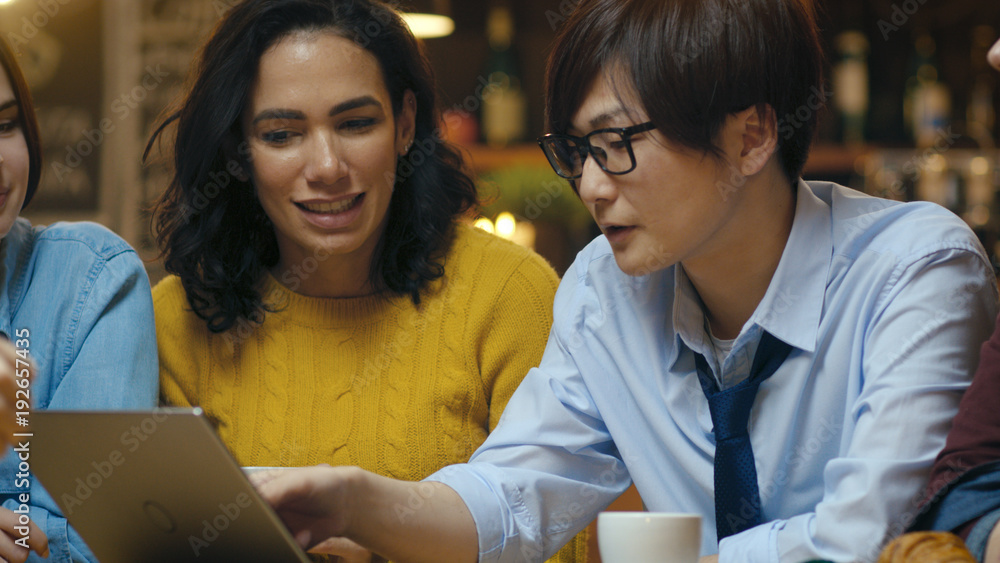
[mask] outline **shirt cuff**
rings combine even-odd
[[[994,527],[1000,519],[1000,508],[981,517],[969,533],[966,542],[967,548],[978,561],[983,561],[989,537]]]
[[[499,562],[504,542],[504,527],[502,519],[503,510],[497,504],[497,493],[467,464],[447,466],[427,477],[424,481],[439,482],[453,489],[462,499],[474,519],[478,535],[479,559],[480,563]]]
[[[777,534],[782,525],[782,521],[773,521],[749,529],[723,539],[719,545],[719,562],[726,562],[737,561],[749,563],[778,563]]]
[[[49,559],[43,559],[32,551],[28,553],[28,562],[42,561],[53,563],[70,563],[72,559],[69,547],[66,527],[60,524],[62,520],[54,517],[50,523],[49,511],[35,506],[29,506],[29,518],[47,535],[50,552]],[[21,504],[14,499],[8,499],[2,503],[2,507],[12,511],[18,510]]]

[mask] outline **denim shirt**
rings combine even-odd
[[[29,387],[32,409],[140,409],[156,407],[158,368],[153,311],[148,277],[139,258],[126,242],[102,226],[91,223],[57,223],[48,227],[33,227],[21,217],[0,244],[0,331],[21,348],[27,348],[37,370]],[[30,481],[30,491],[16,486],[17,456],[9,450],[0,462],[0,499],[3,507],[14,511],[20,504],[15,500],[19,493],[30,493],[30,518],[47,534],[51,556],[44,560],[32,552],[27,561],[71,562],[96,560],[78,534],[70,528],[58,508],[34,477]]]

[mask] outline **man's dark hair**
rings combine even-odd
[[[770,105],[778,121],[778,154],[784,172],[792,183],[798,178],[805,163],[817,122],[817,113],[825,98],[821,88],[823,57],[812,0],[583,0],[562,28],[548,61],[546,80],[546,119],[549,132],[565,133],[595,79],[609,75],[619,89],[631,89],[659,131],[670,141],[716,156],[722,153],[713,143],[728,115],[756,105],[760,111]],[[787,116],[803,115],[808,110],[808,118],[787,120]]]

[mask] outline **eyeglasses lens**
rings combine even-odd
[[[622,173],[630,170],[632,166],[628,148],[628,141],[623,140],[622,136],[616,132],[602,132],[591,136],[589,140],[593,149],[592,154],[594,154],[602,168],[611,173]]]
[[[578,176],[582,171],[582,161],[581,152],[578,143],[572,140],[563,138],[551,138],[546,141],[548,152],[551,156],[550,160],[556,167],[559,174],[565,177],[571,177]]]

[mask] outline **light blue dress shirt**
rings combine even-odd
[[[793,227],[776,272],[761,303],[744,326],[723,366],[716,365],[699,298],[680,267],[670,267],[642,277],[629,277],[619,270],[605,237],[599,237],[580,253],[557,290],[552,331],[540,367],[531,370],[508,404],[500,422],[468,464],[448,467],[428,478],[453,487],[469,506],[479,532],[480,561],[541,561],[581,529],[634,481],[648,510],[702,514],[702,555],[718,553],[723,562],[798,562],[814,559],[848,561],[876,559],[887,538],[903,531],[915,514],[929,471],[976,366],[979,346],[991,333],[998,306],[992,269],[974,235],[959,218],[932,203],[900,203],[873,198],[834,184],[799,182]],[[723,389],[745,378],[762,329],[795,347],[780,369],[760,386],[749,424],[765,523],[717,543],[713,491],[714,438],[708,405],[694,368],[694,351],[704,354]]]
[[[18,219],[0,244],[0,280],[0,331],[14,341],[25,340],[37,370],[29,388],[33,409],[151,409],[157,404],[158,368],[154,318],[148,278],[141,261],[128,244],[106,228],[90,223],[58,223],[48,227],[32,227],[25,219]],[[32,552],[28,561],[56,563],[96,561],[81,538],[70,526],[36,479],[32,477],[30,489],[30,518],[48,535],[51,556],[44,560]],[[0,499],[4,508],[17,509],[16,497],[26,489],[16,487],[17,457],[10,451],[0,462]]]

